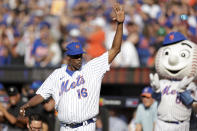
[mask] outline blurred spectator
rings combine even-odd
[[[61,59],[61,55],[65,50],[66,42],[74,40],[80,41],[84,47],[87,47],[87,58],[91,59],[106,50],[111,46],[113,36],[115,35],[114,30],[114,25],[110,21],[113,16],[111,4],[112,6],[113,0],[86,0],[82,1],[78,0],[70,1],[59,0],[61,1],[49,0],[36,1],[22,0],[5,0],[0,2],[1,9],[0,14],[0,66],[15,65],[25,65],[29,67],[42,66],[40,67],[55,66],[59,66]],[[123,38],[124,40],[132,34],[137,32],[139,40],[135,45],[137,49],[140,63],[140,66],[145,66],[152,67],[153,63],[154,52],[157,41],[157,30],[161,27],[165,29],[166,33],[173,31],[179,31],[196,43],[197,29],[197,4],[195,0],[136,0],[132,1],[118,0],[125,6],[126,14],[124,29],[124,34]],[[45,29],[46,25],[46,20],[50,25],[50,29]],[[186,20],[181,18],[182,14],[186,16]]]
[[[104,107],[100,107],[99,110],[99,115],[97,116],[96,127],[96,131],[109,131],[109,114],[108,109]]]
[[[47,22],[41,22],[39,26],[40,26],[40,34],[39,38],[35,40],[33,46],[32,55],[34,56],[35,60],[35,66],[40,67],[46,67],[49,63],[48,59],[46,58],[50,57],[49,50],[49,42],[50,44],[49,38],[50,24]]]
[[[9,87],[8,86],[7,93],[9,96],[9,102],[10,106],[7,110],[1,103],[0,106],[0,110],[3,114],[4,118],[8,121],[8,131],[22,131],[25,127],[26,129],[26,119],[20,116],[19,114],[20,106],[24,104],[21,100],[21,96],[17,88],[13,86]]]
[[[79,41],[82,45],[84,47],[86,43],[86,38],[82,35],[80,30],[76,28],[72,29],[69,33],[69,35],[70,37],[66,39],[69,41]]]
[[[27,123],[28,131],[39,131],[43,130],[43,124],[41,116],[38,114],[31,114],[29,117],[29,119]]]
[[[21,89],[21,98],[22,102],[26,103],[27,102],[29,98],[28,97],[29,93],[28,95],[29,89],[29,85],[28,84],[24,84],[22,88]]]
[[[1,82],[0,84],[0,103],[2,103],[5,108],[8,108],[9,106],[9,97],[5,89],[5,88]]]
[[[136,131],[153,131],[154,129],[154,125],[157,118],[157,103],[152,97],[153,91],[151,87],[145,87],[142,91],[141,95],[142,103],[138,105],[136,113]]]
[[[109,26],[108,24],[107,29],[105,29],[106,34],[105,35],[105,47],[107,50],[111,48],[113,40],[114,35],[115,37],[116,26],[116,22],[111,20]]]
[[[127,131],[136,131],[136,109],[133,113],[133,115],[131,120],[128,126],[128,128],[129,130]]]
[[[24,55],[24,62],[26,66],[30,67],[34,66],[35,62],[35,60],[31,53],[31,52],[33,48],[33,44],[35,37],[35,32],[36,26],[32,23],[28,23],[26,26],[26,30],[25,30],[23,35],[17,47],[17,51],[20,55]]]
[[[109,116],[110,114],[109,119],[109,131],[128,131],[128,126],[126,122],[125,122],[117,116],[117,112],[115,110],[111,109],[110,111],[109,109]]]
[[[139,37],[138,39],[138,34],[134,33],[128,36],[127,40],[122,43],[121,51],[117,56],[114,61],[114,66],[121,67],[139,67],[140,65],[139,57],[136,49],[135,45],[138,41]]]
[[[55,121],[55,102],[53,98],[51,97],[49,98],[42,103],[42,104],[44,108],[44,110],[41,115],[42,115],[43,119],[43,123],[45,124],[45,128],[47,126],[48,131],[54,131],[55,127],[55,123],[54,125]]]
[[[0,83],[0,103],[3,107],[7,109],[8,107],[9,102],[9,98],[6,91],[5,90],[4,86],[2,86],[4,85]],[[0,111],[0,130],[2,131],[6,131],[8,127],[6,121],[4,117],[4,115],[2,111]]]
[[[155,57],[158,50],[162,45],[164,38],[166,34],[166,32],[165,28],[161,27],[157,30],[157,35],[155,36],[157,36],[155,41],[149,48],[150,56],[147,61],[147,66],[150,67],[154,67],[155,63]]]
[[[87,39],[88,40],[87,51],[87,52],[90,57],[90,59],[94,58],[98,56],[99,56],[106,51],[105,46],[104,48],[105,37],[105,33],[103,29],[103,28],[105,25],[105,20],[103,18],[99,17],[98,17],[94,19],[91,24],[92,24],[93,30],[94,31],[90,33]]]
[[[35,94],[35,93],[40,86],[41,86],[43,82],[38,80],[33,82],[32,83],[29,88],[28,93],[28,99],[31,99]]]

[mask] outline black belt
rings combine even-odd
[[[167,123],[178,124],[183,123],[185,121],[163,121]]]
[[[91,124],[89,123],[94,123],[96,121],[95,118],[90,118],[92,119],[89,119],[83,122],[79,123],[70,123],[72,124],[61,123],[61,126],[73,128],[77,128],[81,126]]]

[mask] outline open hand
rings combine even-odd
[[[191,77],[185,76],[180,82],[178,86],[179,92],[182,92],[186,90],[186,89],[191,83],[194,79],[194,77]]]
[[[125,18],[125,13],[123,7],[123,6],[118,3],[115,3],[113,7],[115,13],[115,17],[112,19],[115,20],[119,23],[123,23]]]
[[[154,74],[154,76],[151,72],[149,76],[150,80],[150,84],[152,88],[153,88],[155,92],[159,93],[160,92],[160,88],[159,77],[157,73]]]

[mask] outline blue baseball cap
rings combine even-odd
[[[141,96],[152,97],[153,90],[152,89],[150,86],[145,87],[142,91]]]
[[[163,42],[163,46],[169,45],[175,43],[185,40],[187,40],[187,39],[184,35],[179,32],[170,32],[170,33],[166,35]]]
[[[41,29],[45,27],[50,28],[51,27],[50,23],[46,21],[42,21],[39,25],[40,30]]]
[[[30,87],[31,89],[36,90],[42,85],[42,82],[40,81],[34,81]]]
[[[87,52],[84,52],[82,46],[80,42],[72,42],[70,43],[66,46],[66,53],[64,54],[69,55],[77,55],[82,54]]]

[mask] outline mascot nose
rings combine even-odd
[[[168,60],[169,64],[173,66],[177,64],[178,62],[178,57],[176,56],[170,56]]]

